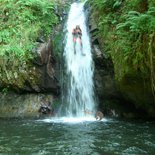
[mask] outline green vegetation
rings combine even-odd
[[[114,64],[115,74],[117,80],[120,81],[126,75],[135,74],[146,79],[150,81],[150,84],[152,88],[152,92],[155,93],[155,67],[154,69],[155,61],[155,1],[153,0],[111,0],[93,0],[95,1],[90,1],[96,21],[98,25],[99,31],[98,35],[104,42],[104,51],[111,56]]]
[[[15,88],[22,88],[25,81],[29,79],[31,83],[37,82],[34,80],[37,75],[35,75],[35,68],[31,66],[30,60],[33,58],[32,51],[36,44],[36,40],[38,36],[44,35],[45,39],[50,34],[54,25],[58,23],[57,17],[54,13],[54,7],[57,3],[53,0],[0,0],[0,57],[0,85],[4,87],[9,85]]]

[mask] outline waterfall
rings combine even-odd
[[[65,114],[65,116],[72,117],[84,117],[88,116],[88,113],[92,115],[95,113],[95,105],[93,85],[93,74],[94,68],[92,58],[90,41],[86,25],[86,19],[84,11],[84,3],[78,3],[78,2],[72,4],[70,9],[66,27],[65,46],[64,52],[64,56],[66,72],[67,79],[65,82],[67,83],[67,87],[65,90],[65,99],[63,105],[63,110]],[[82,31],[82,41],[83,47],[82,49],[80,43],[76,43],[76,55],[74,52],[74,45],[73,41],[72,30],[77,26],[75,25],[79,25]]]

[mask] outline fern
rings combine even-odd
[[[116,9],[117,9],[121,6],[122,2],[121,0],[116,0],[113,5],[113,8]]]

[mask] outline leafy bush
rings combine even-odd
[[[0,69],[2,73],[0,77],[1,84],[5,85],[6,83],[17,85],[18,87],[22,87],[26,78],[30,76],[33,83],[34,77],[34,73],[31,68],[31,65],[28,65],[29,60],[33,58],[31,51],[35,47],[37,36],[38,38],[40,34],[44,34],[45,39],[52,31],[52,26],[56,24],[58,21],[57,17],[54,13],[54,8],[56,4],[54,0],[16,0],[0,0],[0,26],[1,24],[0,31]]]

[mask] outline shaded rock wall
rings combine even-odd
[[[55,56],[54,57],[52,42],[51,38],[49,38],[47,42],[39,43],[38,47],[33,51],[35,58],[32,62],[36,68],[37,75],[38,81],[37,85],[32,85],[31,83],[27,83],[26,89],[24,89],[28,91],[45,92],[50,91],[57,94],[60,92],[59,87],[58,78],[57,78],[55,73],[57,60]]]
[[[89,15],[88,21],[89,29],[92,45],[93,61],[94,59],[95,71],[94,75],[95,89],[96,95],[98,99],[99,108],[103,109],[104,106],[104,112],[105,110],[105,103],[110,101],[117,100],[117,99],[119,96],[118,90],[117,90],[114,77],[114,71],[113,64],[110,57],[102,50],[104,46],[104,41],[100,38],[97,36],[98,28],[93,15],[89,9]],[[90,9],[92,8],[88,8]]]
[[[119,88],[122,93],[124,98],[134,103],[136,109],[140,109],[145,112],[147,117],[151,117],[155,118],[155,103],[154,98],[151,87],[150,80],[146,75],[145,77],[141,74],[139,74],[134,72],[130,74],[125,74],[123,78],[118,83]]]

